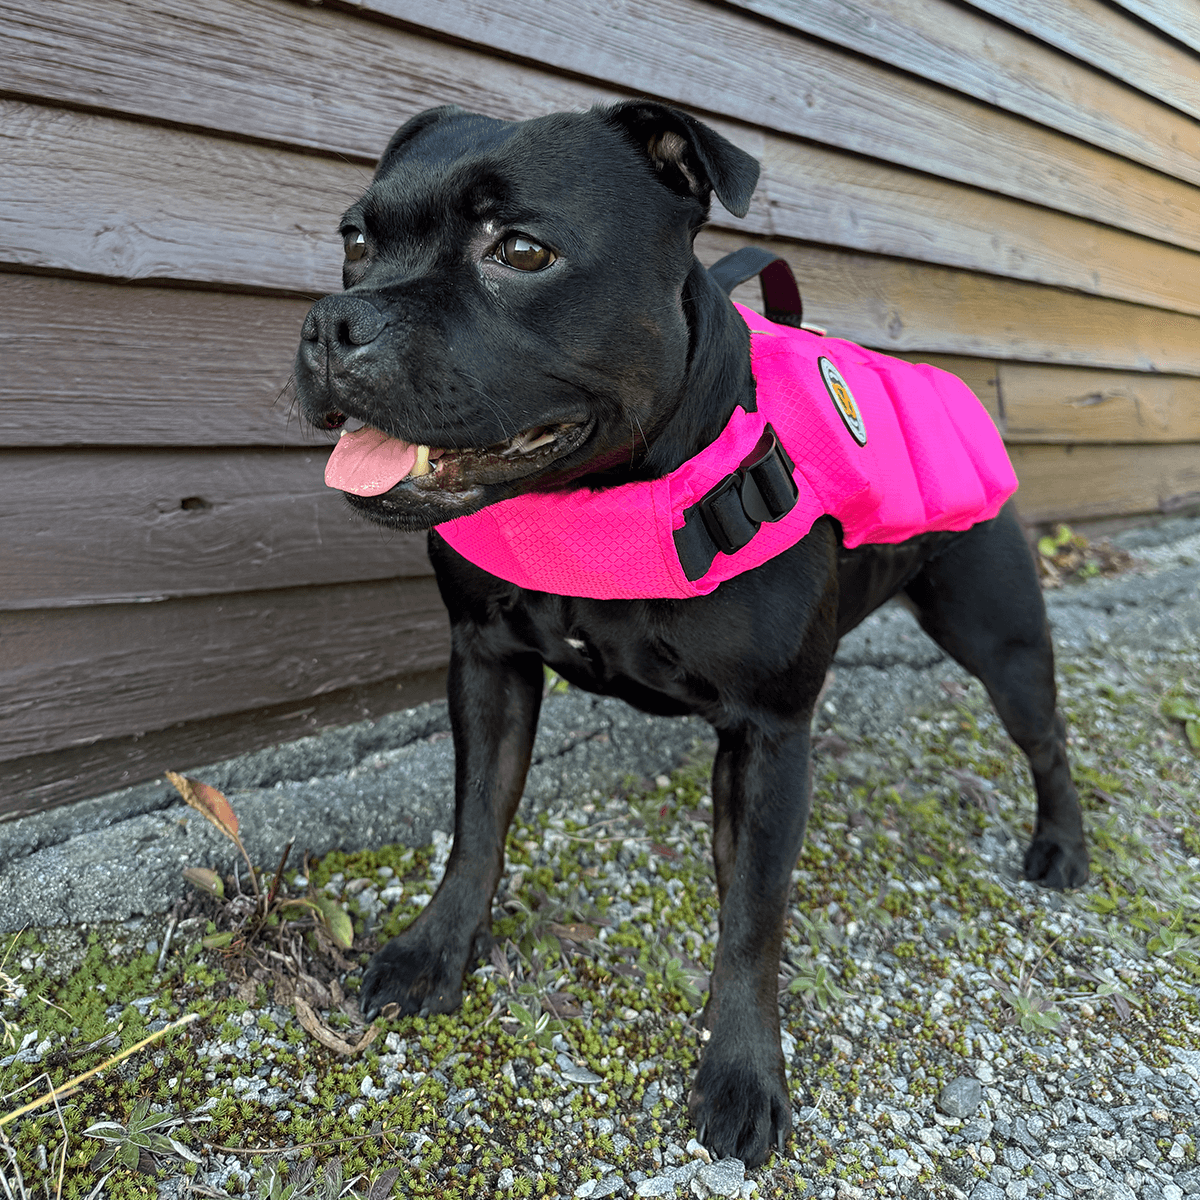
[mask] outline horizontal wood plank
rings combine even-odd
[[[33,0],[8,0],[0,29],[16,52],[9,55],[9,92],[97,106],[372,160],[398,121],[428,104],[452,101],[501,116],[522,116],[626,94],[654,94],[707,112],[926,172],[1140,233],[1165,242],[1200,249],[1200,201],[1193,187],[1021,118],[732,11],[682,0],[647,6],[626,1],[594,11],[516,2],[495,13],[486,3],[382,0],[358,8],[477,45],[483,53],[342,14],[273,0],[213,0],[201,12],[183,0],[162,0],[152,6],[64,0],[50,12]],[[355,44],[353,60],[329,52],[330,45]],[[696,59],[696,47],[723,46],[722,54]],[[134,12],[137,56],[128,54]],[[548,72],[564,71],[590,81],[582,84]],[[190,45],[187,58],[177,53],[181,38]]]
[[[1185,312],[1200,313],[1200,254],[935,177],[765,134],[756,146],[740,126],[726,131],[764,164],[758,192],[766,204],[754,206],[745,224],[718,213],[721,227],[952,266]]]
[[[172,597],[429,574],[423,535],[386,532],[354,516],[321,479],[324,452],[289,450],[181,451],[144,450],[0,452],[0,522],[4,531],[0,559],[0,610],[156,600]],[[928,360],[963,377],[997,417],[997,377],[1009,442],[1128,442],[1200,440],[1200,379],[1045,367],[910,351],[905,357]]]
[[[663,0],[653,5],[617,0],[596,8],[546,5],[536,0],[514,0],[499,9],[487,0],[366,0],[358,7],[530,62],[609,81],[610,86],[665,97],[693,108],[887,161],[1089,218],[1192,249],[1200,249],[1200,192],[1193,186],[953,92],[803,38],[730,9],[683,0]]]
[[[301,423],[285,386],[285,370],[307,302],[190,290],[124,286],[49,277],[0,275],[0,287],[8,302],[0,315],[0,338],[5,346],[5,371],[0,374],[0,418],[9,447],[104,445],[195,446],[293,445],[323,453],[326,439]],[[1192,438],[1200,402],[1194,379],[1144,373],[1090,372],[1009,362],[1004,365],[1015,435],[1026,440],[1184,440]],[[999,413],[996,361],[913,350],[900,355],[931,362],[965,378],[995,416]],[[810,301],[821,276],[801,280]],[[739,294],[758,304],[755,283]],[[1125,411],[1117,438],[1113,417]]]
[[[209,0],[201,10],[187,0],[56,0],[53,14],[36,0],[0,0],[0,34],[7,49],[0,68],[1,89],[13,95],[158,120],[374,163],[397,125],[422,109],[449,102],[499,117],[516,118],[618,98],[619,92],[601,81],[592,86],[540,69],[529,70],[490,55],[318,5],[281,0]],[[338,52],[347,45],[355,47],[352,56]]]
[[[1101,0],[1058,0],[1050,5],[1043,0],[968,0],[975,7],[1030,34],[1193,117],[1200,119],[1200,65],[1196,57]]]
[[[302,424],[282,388],[283,364],[291,353],[306,302],[173,289],[137,288],[36,276],[0,276],[8,305],[0,315],[0,337],[6,346],[4,374],[0,375],[0,418],[10,447],[96,444],[221,446],[287,444],[323,452],[324,438]],[[1200,436],[1200,385],[1193,379],[1142,373],[1092,372],[1008,362],[1003,365],[1010,429],[1017,440],[1092,441],[1192,440]],[[998,365],[992,360],[907,351],[902,356],[931,362],[964,378],[996,417]]]
[[[1007,25],[998,23],[948,0],[872,0],[867,10],[853,0],[827,0],[798,4],[790,0],[727,0],[729,4],[892,66],[1194,184],[1200,183],[1200,126],[1182,114]],[[1154,64],[1154,74],[1165,74],[1165,66]]]
[[[1007,439],[1022,442],[1104,442],[1109,443],[1200,442],[1200,379],[1147,373],[1094,371],[1006,362],[997,364]]]
[[[0,610],[104,603],[160,601],[165,598],[431,574],[423,534],[405,534],[383,529],[354,514],[338,492],[323,485],[325,450],[128,450],[0,451]]]
[[[1123,8],[1200,54],[1200,14],[1195,5],[1177,0],[1115,0]]]
[[[0,615],[5,655],[0,662],[0,761],[86,744],[99,739],[168,728],[175,723],[293,702],[303,708],[314,695],[440,669],[448,662],[448,621],[432,578],[174,600],[163,603],[7,613]]]
[[[448,650],[445,615],[432,580],[413,580],[177,600],[156,604],[9,613],[0,616],[5,653],[0,669],[0,761],[53,752],[99,739],[167,728],[175,723],[286,703],[305,709],[315,694],[443,668]],[[1176,507],[1189,496],[1200,500],[1200,445],[1123,447],[1014,446],[1011,451],[1022,483],[1019,500],[1026,521],[1083,519]]]
[[[60,109],[0,99],[0,263],[124,279],[186,280],[251,288],[271,288],[316,295],[339,289],[342,250],[336,230],[339,215],[369,181],[370,171],[319,157]]]
[[[379,718],[393,711],[445,697],[445,670],[435,670],[326,693],[299,701],[206,719],[181,722],[166,729],[100,740],[87,745],[49,751],[0,762],[0,820],[6,820],[161,777],[168,768],[192,775],[196,769],[227,758],[307,737],[330,727]]]
[[[759,244],[788,259],[801,286],[806,319],[832,333],[886,352],[940,353],[1200,376],[1200,318],[963,271],[767,239]],[[707,265],[748,240],[711,228],[697,238],[697,253]],[[735,298],[754,307],[762,304],[757,285],[750,282],[735,293]]]
[[[27,145],[9,147],[8,218],[0,228],[0,261],[122,278],[183,280],[233,286],[268,286],[308,292],[335,290],[340,284],[340,248],[332,231],[342,207],[366,182],[361,167],[75,112],[12,104],[13,121],[26,129]],[[741,223],[719,209],[716,220],[725,227],[961,267],[1200,314],[1200,254],[923,175],[727,126],[764,164],[763,178],[749,219]],[[4,320],[30,320],[18,313]]]
[[[1156,512],[1171,512],[1200,502],[1200,443],[1134,446],[1122,445],[1009,445],[1009,452],[1021,485],[1016,499],[1022,518],[1029,523],[1078,520]]]
[[[6,446],[129,445],[283,445],[318,448],[329,442],[299,418],[290,384],[291,367],[308,301],[187,289],[136,286],[36,275],[0,274],[0,344],[3,348],[3,369],[0,373],[0,422]]]

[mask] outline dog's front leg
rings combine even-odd
[[[780,1042],[778,980],[781,943],[793,872],[809,811],[809,718],[807,714],[795,723],[768,731],[758,728],[722,731],[713,773],[714,822],[713,845],[720,901],[720,933],[704,1021],[711,1035],[689,1100],[689,1110],[703,1144],[720,1156],[736,1156],[750,1165],[762,1164],[773,1146],[781,1147],[791,1127],[791,1109]]]
[[[392,940],[374,957],[365,974],[359,1000],[361,1011],[370,1019],[390,1003],[398,1003],[401,1013],[450,1012],[460,1004],[464,974],[474,960],[488,951],[491,943],[491,901],[501,874],[506,833],[524,788],[542,696],[543,670],[540,658],[530,654],[499,656],[488,651],[484,632],[469,622],[454,626],[448,692],[456,759],[456,802],[454,840],[444,876],[432,900],[407,929]]]

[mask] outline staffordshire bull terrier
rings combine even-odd
[[[1030,761],[1038,811],[1024,874],[1049,889],[1079,886],[1089,873],[1081,817],[1056,704],[1052,649],[1033,560],[1006,496],[1016,483],[979,403],[930,368],[916,368],[737,309],[692,251],[714,193],[731,213],[745,216],[758,176],[757,162],[692,116],[659,103],[636,101],[511,123],[445,106],[415,116],[391,138],[368,190],[342,218],[344,292],[319,299],[304,322],[294,374],[303,415],[320,429],[344,429],[326,475],[358,512],[392,529],[429,531],[429,552],[453,630],[448,693],[457,763],[454,844],[441,886],[417,919],[374,957],[363,979],[359,1005],[368,1018],[394,1002],[402,1013],[448,1012],[460,1004],[463,976],[490,943],[492,897],[502,872],[505,835],[525,785],[547,664],[573,684],[659,714],[699,713],[716,729],[713,844],[721,923],[703,1023],[711,1031],[688,1103],[700,1139],[713,1153],[760,1165],[792,1127],[777,1001],[781,940],[809,807],[810,718],[840,637],[891,596],[903,597],[929,635],[985,685],[1009,733]],[[787,366],[806,376],[793,386],[771,374]]]

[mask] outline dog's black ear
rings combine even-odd
[[[467,111],[456,105],[444,105],[423,111],[411,118],[394,133],[380,158],[376,167],[375,175],[376,179],[385,171],[396,154],[421,133],[433,126],[450,118],[464,114]]]
[[[682,111],[654,101],[627,101],[599,111],[606,119],[624,129],[648,157],[665,184],[678,193],[695,197],[707,208],[711,192],[715,193],[723,205],[736,216],[745,216],[760,172],[759,162],[711,128]]]

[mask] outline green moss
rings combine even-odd
[[[344,1060],[315,1044],[295,1021],[259,1010],[250,1030],[239,1022],[238,965],[193,943],[175,947],[162,978],[118,926],[79,942],[79,969],[17,971],[27,996],[0,1009],[21,1035],[35,1029],[64,1057],[0,1070],[0,1094],[12,1093],[46,1070],[56,1085],[146,1034],[148,1023],[193,1010],[204,1014],[195,1039],[178,1035],[92,1080],[61,1109],[24,1118],[10,1131],[27,1182],[39,1175],[37,1147],[69,1146],[64,1194],[84,1200],[101,1177],[89,1164],[100,1143],[83,1133],[96,1120],[127,1121],[143,1093],[183,1118],[211,1099],[206,1121],[177,1128],[188,1146],[301,1146],[298,1159],[369,1174],[382,1159],[402,1166],[395,1190],[418,1199],[494,1194],[498,1171],[511,1166],[525,1194],[560,1195],[595,1173],[592,1158],[652,1172],[654,1150],[692,1135],[682,1108],[702,1046],[696,1027],[701,998],[689,964],[711,967],[716,900],[707,854],[710,828],[687,814],[711,809],[703,762],[611,808],[599,797],[596,829],[551,812],[517,819],[509,838],[510,911],[495,926],[515,978],[468,976],[461,1012],[387,1025],[405,1043],[406,1069],[425,1073],[420,1082],[375,1101],[360,1094],[364,1074],[380,1084],[387,1055],[382,1037],[359,1059]],[[1064,690],[1093,836],[1095,886],[1062,900],[1065,914],[1086,924],[1065,943],[1052,906],[975,856],[975,840],[983,829],[1028,830],[1033,807],[1025,769],[978,691],[883,738],[854,744],[854,771],[819,769],[809,840],[799,860],[785,950],[798,987],[783,994],[784,1026],[797,1043],[791,1085],[808,1089],[831,1134],[795,1138],[788,1150],[804,1175],[870,1186],[884,1160],[846,1149],[858,1123],[879,1098],[921,1110],[980,1048],[967,1029],[982,1013],[955,977],[956,963],[977,963],[1003,982],[985,1017],[1002,1036],[1021,1008],[1059,1015],[1085,1048],[1124,1003],[1122,1036],[1144,1063],[1168,1064],[1166,1042],[1194,1046],[1197,921],[1191,897],[1198,873],[1185,861],[1200,848],[1194,774],[1179,725],[1159,713],[1159,698],[1178,682],[1152,669],[1129,688],[1093,683],[1088,672],[1065,672]],[[427,893],[433,848],[385,847],[367,854],[331,854],[311,866],[314,887],[377,876],[383,866],[405,883],[405,897],[375,934],[388,937],[420,911],[412,898]],[[540,1046],[508,1020],[513,999],[539,1018],[547,995],[563,990],[589,1015],[563,1020],[556,1047]],[[288,1102],[293,1116],[280,1126],[269,1109],[234,1090],[269,1066],[268,1086],[311,1073],[317,1100]],[[556,1076],[559,1045],[604,1078],[598,1087],[565,1089]],[[475,1087],[488,1132],[450,1122],[450,1092]],[[606,885],[605,865],[631,853],[650,875],[621,895]],[[152,1179],[119,1166],[104,1188],[114,1198],[153,1195]],[[792,1195],[793,1169],[774,1162],[756,1175],[763,1195]],[[574,923],[604,927],[607,936],[574,948],[552,929]],[[45,944],[27,932],[10,948],[4,970],[45,953]],[[1111,946],[1145,966],[1137,979],[1105,975]],[[247,1038],[251,1057],[197,1058],[198,1045],[219,1039],[227,1048]],[[228,1191],[267,1177],[271,1160],[247,1158]],[[602,1116],[634,1143],[621,1151],[594,1127]],[[912,1131],[885,1129],[884,1144],[905,1147]],[[651,1114],[640,1108],[651,1081],[663,1089]],[[630,903],[633,916],[602,926],[617,903]],[[1025,1071],[1047,1070],[1035,1055],[1012,1055]],[[898,1101],[890,1080],[900,1073],[908,1080],[908,1098]],[[521,1064],[515,1085],[497,1073],[506,1062]],[[927,1002],[936,983],[947,1001],[939,1014]],[[562,1160],[556,1170],[538,1168],[534,1153]],[[1106,1082],[1096,1079],[1085,1090],[1102,1104]],[[826,980],[825,1006],[804,982]],[[410,1154],[407,1133],[434,1139]],[[252,1004],[260,1010],[268,997],[260,982]],[[111,1034],[114,1040],[80,1055],[79,1050]],[[358,966],[342,979],[351,991]]]

